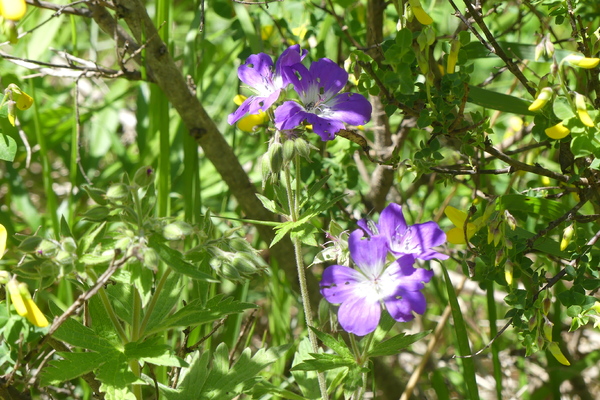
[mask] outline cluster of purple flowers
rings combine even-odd
[[[410,226],[406,224],[400,205],[392,203],[382,211],[378,225],[364,219],[359,222],[359,228],[350,234],[348,244],[351,257],[358,269],[340,265],[329,266],[324,271],[320,285],[322,294],[329,303],[339,305],[338,320],[344,330],[359,336],[363,336],[374,331],[379,323],[382,305],[396,321],[402,322],[411,321],[414,317],[413,311],[422,315],[426,308],[426,300],[421,291],[433,275],[433,271],[414,267],[416,259],[427,260],[434,258],[447,260],[448,256],[431,249],[446,242],[446,235],[434,221]],[[386,266],[389,252],[397,259]]]
[[[314,62],[307,68],[301,63],[307,54],[307,50],[301,50],[299,45],[293,45],[283,52],[277,61],[274,70],[272,58],[264,53],[255,54],[248,57],[245,63],[238,68],[238,75],[240,80],[255,90],[256,94],[247,98],[234,113],[230,114],[228,118],[229,124],[233,124],[247,114],[257,114],[261,111],[265,112],[279,99],[281,92],[291,84],[298,95],[299,101],[287,100],[274,111],[274,120],[277,130],[291,130],[304,123],[311,124],[314,130],[324,141],[334,139],[335,133],[344,128],[344,123],[352,125],[362,125],[370,121],[372,106],[363,95],[352,93],[339,93],[348,81],[348,73],[331,60],[324,58]]]

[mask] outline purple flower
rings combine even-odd
[[[372,107],[368,100],[362,95],[353,93],[338,93],[348,81],[348,75],[345,70],[326,57],[311,64],[310,69],[301,64],[297,64],[284,68],[284,74],[294,87],[300,98],[301,104],[294,101],[287,101],[275,110],[275,124],[278,130],[292,129],[305,121],[313,126],[313,130],[325,141],[334,139],[335,133],[344,128],[344,123],[352,125],[363,125],[370,120]]]
[[[307,54],[307,50],[300,50],[300,45],[293,45],[284,51],[278,59],[275,66],[275,71],[273,71],[273,62],[270,56],[264,53],[254,54],[248,57],[245,63],[238,68],[238,76],[241,81],[255,89],[257,94],[249,97],[240,105],[236,111],[228,116],[228,123],[232,125],[247,114],[259,114],[259,111],[265,111],[277,100],[282,89],[286,87],[290,82],[283,75],[283,68],[289,66],[300,63]]]
[[[410,253],[401,257],[386,268],[385,266],[388,249],[386,238],[379,236],[374,236],[367,240],[362,240],[363,232],[356,229],[349,237],[349,248],[351,256],[358,269],[335,265],[326,268],[320,283],[322,294],[329,303],[340,304],[338,312],[338,321],[344,330],[359,336],[363,336],[375,330],[379,323],[382,304],[394,319],[400,322],[410,321],[414,318],[413,311],[422,315],[426,309],[426,299],[420,291],[433,275],[433,271],[413,267],[415,259]]]
[[[446,242],[446,233],[440,229],[437,223],[431,221],[424,223],[409,226],[404,219],[401,206],[391,202],[381,213],[378,225],[364,219],[357,223],[366,234],[373,237],[380,236],[386,238],[389,251],[396,256],[411,254],[416,258],[424,260],[429,260],[433,258],[444,260],[450,257],[446,255],[432,250],[432,247],[441,245]]]

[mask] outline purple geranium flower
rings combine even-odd
[[[245,63],[238,68],[238,75],[240,80],[256,90],[257,94],[249,97],[242,103],[236,111],[228,116],[228,123],[233,124],[247,114],[258,114],[260,110],[265,111],[277,100],[282,89],[286,87],[290,82],[283,75],[283,68],[289,66],[300,63],[307,54],[307,50],[300,50],[300,45],[293,45],[284,51],[278,59],[275,66],[275,71],[273,71],[273,62],[270,56],[264,53],[254,54],[248,57]]]
[[[422,315],[426,309],[426,299],[420,291],[433,275],[433,271],[413,267],[416,258],[410,254],[401,257],[386,268],[385,266],[388,249],[386,238],[379,236],[374,236],[367,240],[362,240],[363,232],[356,229],[349,237],[349,248],[351,256],[358,269],[335,265],[326,268],[320,283],[322,294],[329,303],[340,304],[337,319],[344,330],[359,336],[363,336],[375,330],[379,323],[382,304],[394,319],[400,322],[410,321],[414,318],[413,311]]]
[[[353,93],[339,93],[348,81],[348,73],[331,60],[324,58],[311,64],[310,69],[301,64],[297,64],[284,68],[284,75],[292,84],[299,95],[302,104],[292,101],[287,101],[275,110],[275,124],[278,130],[293,129],[305,121],[313,126],[313,130],[324,140],[332,140],[337,132],[344,128],[344,123],[352,125],[363,125],[370,120],[372,107],[368,100],[362,95]]]
[[[429,260],[433,258],[437,258],[442,260],[450,258],[446,255],[432,250],[432,247],[441,245],[446,242],[446,233],[440,229],[437,223],[431,221],[424,223],[408,226],[403,216],[402,207],[394,203],[390,203],[381,213],[378,224],[374,224],[364,219],[357,223],[367,235],[374,236],[381,236],[386,238],[389,251],[396,256],[411,254],[416,258],[424,260]]]

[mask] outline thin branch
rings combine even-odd
[[[83,8],[76,8],[72,6],[83,3],[88,3],[90,0],[81,0],[65,5],[60,5],[44,1],[36,0],[26,0],[26,3],[34,7],[56,11],[54,12],[53,17],[60,16],[58,15],[65,14],[74,15],[88,18],[92,18],[92,14],[90,10]]]

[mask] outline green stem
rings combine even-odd
[[[140,332],[142,309],[142,303],[138,288],[134,284],[133,289],[133,307],[131,339],[133,341],[137,341],[140,336]]]
[[[51,176],[51,166],[48,155],[47,148],[46,139],[41,127],[41,122],[38,108],[34,101],[33,108],[33,115],[35,132],[39,147],[39,152],[42,165],[42,170],[44,189],[46,197],[47,212],[49,213],[51,218],[54,234],[56,238],[60,238],[60,226],[57,211],[57,202],[55,194],[52,187],[53,180]],[[32,98],[37,98],[34,80],[32,79],[29,86],[30,93]]]
[[[157,285],[156,289],[148,305],[146,312],[139,328],[139,338],[143,337],[144,331],[145,331],[151,315],[157,303],[159,296],[163,289],[172,270],[171,268],[166,268],[166,269]]]
[[[129,339],[118,318],[108,298],[108,296],[104,288],[101,288],[98,292],[101,301],[112,323],[123,344],[128,343]]]
[[[305,269],[302,254],[301,242],[297,235],[291,234],[291,239],[294,247],[296,263],[300,288],[301,296],[305,318],[308,329],[308,334],[313,353],[318,353],[319,349],[316,335],[312,330],[313,324],[312,313],[306,280]],[[292,188],[290,168],[285,168],[285,181],[289,207],[292,220],[297,221],[299,215],[298,204],[298,191],[294,192]],[[326,381],[323,373],[319,372],[317,376],[322,399],[327,400],[328,398]],[[299,169],[298,156],[294,161],[296,172],[296,180],[299,181]]]

